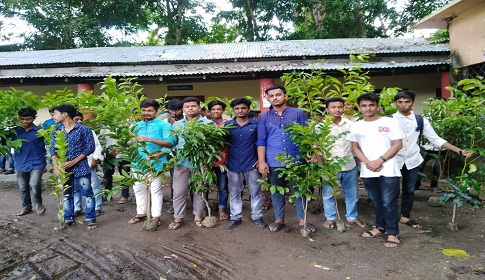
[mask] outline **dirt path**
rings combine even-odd
[[[49,211],[42,217],[34,214],[18,217],[11,215],[20,209],[20,199],[14,183],[1,183],[0,191],[0,279],[7,279],[485,279],[485,275],[478,270],[485,267],[485,217],[482,212],[473,212],[466,206],[459,209],[458,221],[463,229],[458,232],[450,232],[445,228],[450,219],[451,205],[435,208],[427,206],[426,201],[432,192],[421,190],[416,192],[415,217],[425,227],[420,231],[401,225],[402,245],[396,249],[383,248],[384,236],[366,240],[361,237],[362,229],[353,226],[344,234],[322,228],[322,214],[309,214],[309,220],[317,226],[317,232],[308,239],[300,237],[294,208],[287,204],[287,225],[281,232],[275,233],[258,228],[249,221],[249,201],[244,203],[243,224],[230,231],[224,229],[225,222],[220,222],[214,229],[199,229],[191,222],[192,216],[188,216],[185,225],[177,231],[169,231],[166,227],[172,217],[164,211],[162,217],[163,225],[155,232],[141,231],[141,224],[131,225],[126,222],[135,214],[135,205],[131,203],[123,205],[105,201],[103,214],[98,219],[99,228],[88,231],[85,225],[78,224],[63,231],[52,230],[56,225],[54,199],[48,187],[43,196]],[[469,259],[446,257],[440,251],[445,248],[464,249],[475,258]],[[361,218],[367,222],[372,222],[372,209],[365,201],[364,191],[362,189],[359,209]],[[273,214],[271,210],[264,213],[266,222],[272,221]],[[313,261],[332,270],[327,270],[310,266]],[[170,191],[164,187],[164,194]],[[339,206],[344,206],[342,199]]]

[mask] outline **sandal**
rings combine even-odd
[[[136,216],[132,218],[127,222],[131,224],[136,224],[143,221],[148,217],[146,216]]]
[[[224,210],[220,210],[219,212],[219,216],[220,220],[225,220],[229,219],[229,215],[227,213],[226,214]]]
[[[316,231],[316,227],[312,224],[311,223],[307,223],[306,226],[306,231],[310,232],[314,232]],[[299,224],[303,229],[304,225]]]
[[[32,212],[32,209],[23,209],[23,210],[15,214],[17,216],[22,216],[28,214]]]
[[[160,218],[158,216],[157,218],[153,218],[153,219],[156,223],[157,229],[160,225],[161,227],[162,222]]]
[[[177,221],[173,220],[168,226],[168,229],[171,230],[176,230],[180,228],[184,223],[183,219],[182,221]]]
[[[382,235],[385,233],[385,229],[376,227],[374,226],[371,230],[367,231],[364,232],[361,236],[365,238],[371,238]],[[376,231],[377,229],[377,233]]]
[[[323,225],[323,228],[330,230],[331,230],[335,229],[336,223],[335,221],[331,220],[326,220]]]
[[[202,220],[194,220],[195,225],[200,228],[204,228],[205,227],[202,222],[204,221]]]
[[[272,202],[270,201],[266,201],[263,203],[262,210],[267,210],[271,209],[272,205]]]
[[[421,229],[422,227],[421,225],[414,220],[410,219],[409,220],[405,222],[399,221],[403,224],[408,225],[408,226],[413,228],[414,229]]]
[[[174,208],[172,205],[167,211],[167,213],[172,214],[174,213]]]
[[[352,219],[354,220],[349,220],[348,223],[355,225],[362,228],[367,228],[368,226],[367,224],[357,219]]]
[[[122,196],[118,202],[118,204],[124,204],[128,202],[128,198],[123,197]]]
[[[277,232],[281,230],[285,225],[286,224],[282,224],[277,222],[274,222],[268,226],[269,230],[273,232]]]
[[[384,244],[385,247],[388,248],[395,248],[399,247],[401,238],[400,237],[396,235],[388,235],[388,237],[386,241]],[[400,241],[395,241],[389,240],[389,237],[392,236],[393,236],[399,240]]]
[[[98,226],[97,225],[96,221],[91,221],[87,223],[87,228],[88,230],[93,229],[94,229]]]

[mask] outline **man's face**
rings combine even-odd
[[[267,98],[268,102],[275,107],[281,106],[285,104],[286,100],[286,94],[280,89],[275,89],[268,91],[267,96]]]
[[[405,114],[409,113],[414,104],[415,103],[411,100],[413,99],[405,98],[401,98],[397,100],[396,99],[395,104],[399,112]]]
[[[187,102],[183,104],[183,111],[187,117],[193,118],[199,116],[200,112],[200,107],[195,100],[190,102]]]
[[[142,116],[143,117],[145,121],[150,121],[154,119],[155,119],[157,111],[153,106],[149,106],[147,107],[141,108],[141,112]]]
[[[328,115],[334,117],[341,117],[344,111],[344,105],[342,102],[338,101],[334,102],[330,102],[325,110]]]
[[[53,118],[56,123],[60,123],[67,117],[67,113],[66,112],[62,113],[57,110],[54,110],[53,114]]]
[[[76,116],[73,118],[74,122],[78,123],[82,123],[83,121],[83,117],[79,116]]]
[[[33,116],[19,116],[19,120],[21,123],[24,129],[30,129],[33,125],[33,121],[34,123],[35,117]]]
[[[175,110],[168,110],[169,113],[171,118],[176,119],[174,120],[179,120],[183,118],[183,111],[182,109],[179,109]]]
[[[246,104],[238,104],[233,107],[233,111],[236,117],[239,118],[246,118],[248,115],[250,110]]]
[[[359,110],[364,116],[365,117],[372,117],[376,115],[379,107],[376,101],[362,100],[359,104]]]
[[[221,118],[224,111],[223,107],[220,105],[213,105],[209,111],[212,118],[213,119],[217,120]]]

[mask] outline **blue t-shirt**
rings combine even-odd
[[[297,157],[300,152],[297,146],[290,140],[290,135],[283,129],[293,122],[295,122],[301,125],[307,125],[307,116],[303,110],[291,107],[288,107],[283,111],[280,117],[274,109],[273,109],[261,115],[258,121],[257,146],[266,146],[266,161],[269,167],[282,167],[282,163],[276,160],[276,155],[286,152],[289,156]]]
[[[228,128],[230,133],[228,137],[229,146],[229,150],[227,158],[227,167],[230,172],[245,172],[254,169],[253,165],[257,162],[257,148],[256,144],[257,138],[257,129],[258,121],[251,119],[241,126],[234,119],[226,122],[223,126],[235,126],[232,128]]]
[[[150,121],[141,121],[137,123],[134,130],[137,136],[143,136],[154,139],[159,140],[163,140],[171,142],[173,145],[174,141],[171,137],[171,125],[167,122],[165,122],[156,118]],[[160,156],[158,161],[152,160],[154,170],[162,170],[163,166],[167,161],[167,155],[171,153],[171,149],[166,147],[162,147],[156,144],[150,142],[146,142],[146,149],[148,153],[163,151],[164,155]],[[143,151],[142,146],[138,144],[138,153],[144,157],[148,155]],[[133,165],[137,166],[137,162],[133,162]]]
[[[35,169],[44,169],[46,166],[46,154],[45,143],[43,138],[37,136],[38,131],[42,128],[35,125],[27,132],[23,127],[19,126],[14,128],[17,134],[12,136],[12,140],[21,139],[27,140],[22,142],[22,145],[19,151],[15,150],[14,154],[15,168],[21,172],[29,172]]]

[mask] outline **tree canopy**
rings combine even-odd
[[[216,43],[240,41],[260,41],[278,39],[306,39],[378,37],[399,36],[406,32],[408,26],[449,2],[451,0],[409,0],[404,2],[404,6],[398,6],[398,0],[339,0],[229,0],[232,8],[228,10],[218,11],[218,6],[209,0],[205,1],[187,0],[117,0],[5,0],[0,2],[0,15],[5,18],[16,17],[27,23],[34,31],[26,30],[22,32],[23,43],[19,45],[19,49],[58,49],[123,45],[131,45],[136,43],[125,38],[143,32],[148,35],[142,45],[165,45],[197,43]],[[12,35],[4,32],[0,18],[0,40],[8,41]],[[11,50],[12,46],[0,49],[6,51]]]

